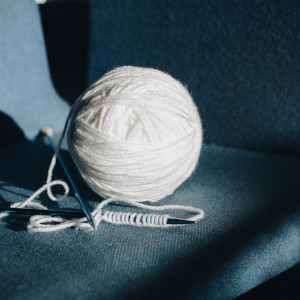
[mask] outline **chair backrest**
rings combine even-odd
[[[233,1],[203,0],[199,1],[189,0],[126,0],[91,0],[91,22],[89,76],[90,83],[111,68],[122,65],[134,65],[154,67],[166,71],[186,84],[197,104],[203,121],[205,142],[235,147],[300,155],[300,5],[298,1]]]
[[[50,126],[55,130],[62,129],[67,113],[69,109],[67,104],[58,97],[53,87],[49,73],[38,8],[33,0],[0,0],[0,116],[1,120],[0,137],[0,142],[3,135],[15,135],[13,131],[14,126],[5,126],[6,119],[10,123],[14,122],[24,133],[28,138],[32,138],[37,135],[39,129],[45,126]]]

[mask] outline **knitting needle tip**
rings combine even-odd
[[[194,221],[181,219],[173,218],[168,218],[167,223],[169,225],[182,225],[195,224],[198,222]]]
[[[40,134],[44,136],[47,135],[47,136],[52,137],[53,135],[53,129],[49,127],[44,127],[40,132]]]

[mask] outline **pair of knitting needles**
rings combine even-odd
[[[86,201],[81,196],[70,174],[59,153],[58,152],[57,158],[63,169],[69,181],[73,188],[76,197],[81,205],[82,211],[74,210],[75,211],[61,210],[46,210],[32,209],[16,208],[12,208],[4,207],[0,206],[0,211],[12,215],[24,215],[29,216],[38,215],[61,216],[71,218],[81,218],[86,217],[89,223],[93,228],[95,230],[97,230],[96,224],[88,205]],[[51,138],[53,132],[51,128],[45,128],[41,131],[41,135],[47,139],[53,151],[55,152],[56,148]],[[169,225],[195,224],[197,222],[193,221],[175,218],[168,218],[167,223]]]

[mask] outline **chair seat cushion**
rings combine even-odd
[[[27,233],[26,228],[27,218],[9,216],[0,221],[1,242],[0,247],[0,297],[7,299],[59,299],[75,297],[82,299],[150,298],[159,297],[198,299],[205,298],[216,299],[236,297],[272,277],[280,273],[300,261],[300,204],[299,200],[300,192],[300,157],[254,152],[223,147],[204,145],[198,167],[190,179],[186,182],[172,195],[155,204],[177,204],[194,206],[204,209],[206,215],[205,219],[195,225],[177,226],[170,228],[142,228],[101,223],[97,231],[84,232],[71,229],[50,233]],[[24,141],[0,149],[0,203],[7,206],[15,201],[22,201],[45,182],[46,175],[52,152],[50,148],[41,141]],[[42,196],[42,202],[53,208],[62,207],[79,208],[77,201],[72,195],[64,202],[59,204],[47,202],[46,196]],[[91,206],[95,206],[100,197],[87,190],[85,184],[79,184]],[[74,175],[74,167],[67,151],[61,152]],[[55,173],[55,178],[63,178],[63,172],[57,167]]]

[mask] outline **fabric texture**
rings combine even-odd
[[[29,138],[36,136],[41,128],[46,126],[50,126],[55,130],[61,130],[69,109],[67,103],[58,97],[52,85],[49,72],[42,33],[38,8],[33,0],[21,0],[17,1],[1,0],[0,5],[0,93],[1,97],[0,102],[0,145],[20,139],[24,135]],[[15,123],[19,130],[10,125]]]
[[[90,82],[115,66],[126,64],[147,65],[167,71],[187,85],[199,107],[204,129],[204,140],[212,145],[203,145],[198,167],[191,177],[172,195],[162,200],[159,204],[176,204],[200,207],[205,211],[206,218],[196,225],[157,229],[115,225],[102,223],[98,231],[88,233],[69,229],[55,233],[39,234],[26,232],[27,217],[10,217],[0,220],[0,299],[139,299],[143,298],[202,299],[232,299],[300,262],[300,207],[299,110],[298,61],[299,30],[298,6],[297,2],[229,1],[92,1],[91,12]],[[66,106],[56,95],[50,83],[37,8],[31,0],[14,1],[2,0],[0,4],[0,55],[1,131],[0,164],[0,204],[7,206],[14,202],[23,201],[45,182],[52,151],[41,139],[25,139],[34,136],[41,126],[52,125],[63,128]],[[81,191],[93,208],[100,199],[81,180],[68,152],[62,151],[62,155]],[[63,203],[54,203],[41,196],[41,203],[51,208],[81,208],[72,193]],[[273,154],[232,148],[227,146],[285,153]],[[65,179],[63,172],[58,165],[53,178]],[[125,207],[113,206],[116,211]]]
[[[111,68],[122,65],[133,65],[153,67],[169,73],[187,86],[198,106],[203,123],[205,142],[234,147],[300,155],[300,103],[299,99],[300,89],[300,58],[299,54],[300,40],[300,5],[298,1],[244,1],[232,0],[228,1],[206,0],[199,1],[187,0],[156,0],[152,1],[142,0],[105,0],[101,1],[91,0],[91,23],[89,84]]]
[[[300,237],[299,233],[300,219],[299,188],[300,172],[300,161],[298,157],[258,153],[215,146],[204,146],[196,173],[172,195],[164,199],[160,204],[179,204],[204,208],[206,218],[196,225],[160,229],[119,226],[103,223],[99,227],[98,231],[85,232],[69,229],[60,232],[43,234],[30,233],[26,231],[26,218],[8,217],[0,222],[1,241],[0,246],[1,271],[0,296],[6,299],[67,299],[73,297],[77,299],[139,299],[143,298],[202,299],[230,299],[245,292],[289,267],[299,262]],[[28,141],[0,149],[1,176],[0,191],[1,205],[7,205],[14,201],[22,201],[44,183],[48,166],[53,151],[41,141]],[[91,192],[78,177],[68,152],[63,150],[62,154],[82,193],[93,207],[100,198]],[[71,197],[60,204],[52,203],[43,196],[42,203],[53,208],[63,207],[80,209],[76,199]],[[64,178],[64,172],[58,167],[54,176],[58,178]],[[111,210],[118,209],[115,205]]]

